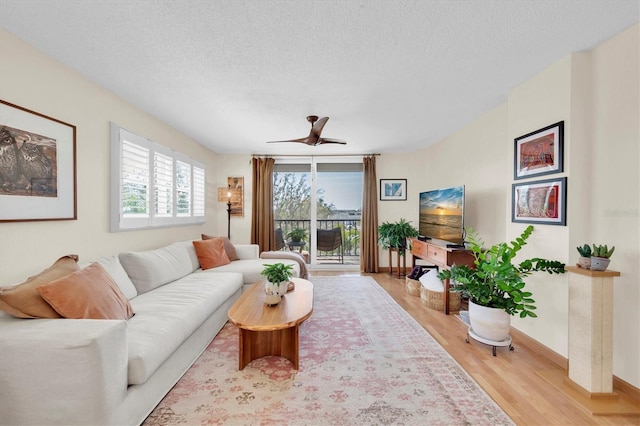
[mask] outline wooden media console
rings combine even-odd
[[[412,257],[412,268],[416,266],[416,260],[421,259],[438,267],[448,269],[454,265],[466,265],[470,267],[475,267],[474,262],[474,257],[471,250],[467,250],[463,248],[455,248],[447,247],[447,242],[442,240],[432,239],[425,241],[421,241],[416,238],[410,238],[411,251]],[[449,280],[445,280],[443,297],[444,301],[444,314],[449,315]]]

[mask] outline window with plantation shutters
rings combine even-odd
[[[139,229],[200,223],[205,223],[205,169],[204,165],[180,153],[121,128],[116,123],[111,123],[111,162],[112,166],[110,227],[112,232]]]
[[[155,210],[154,212],[156,217],[173,217],[173,212],[174,187],[173,182],[174,170],[173,165],[174,161],[170,156],[155,152],[154,155],[154,200]]]
[[[193,171],[193,216],[204,216],[205,212],[205,170],[202,166],[198,166],[194,164],[192,169]]]

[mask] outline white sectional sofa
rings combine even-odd
[[[128,298],[135,315],[128,320],[56,319],[19,319],[0,312],[0,424],[63,425],[133,425],[141,423],[199,356],[226,322],[228,309],[243,291],[243,287],[259,280],[264,263],[273,263],[274,259],[260,260],[257,245],[235,245],[239,259],[223,266],[202,271],[191,241],[184,241],[151,251],[126,253],[98,260]],[[282,263],[292,264],[298,276],[300,266],[294,261],[283,258]]]

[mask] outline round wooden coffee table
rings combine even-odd
[[[266,356],[279,356],[287,358],[292,362],[295,369],[299,368],[299,325],[311,316],[313,309],[313,286],[311,282],[298,278],[294,278],[295,288],[282,297],[280,303],[274,306],[267,306],[264,302],[265,294],[263,281],[256,283],[245,292],[241,296],[230,308],[228,314],[229,321],[239,327],[239,369],[242,370],[250,361]]]

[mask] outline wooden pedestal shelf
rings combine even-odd
[[[395,252],[396,254],[397,276],[401,278],[403,274],[406,274],[406,250],[404,254],[400,254],[400,251],[396,248],[389,248],[389,271],[390,275],[393,275],[393,270],[392,253]],[[400,265],[402,259],[402,269]]]
[[[593,271],[568,265],[565,269],[569,272],[569,362],[568,375],[557,371],[542,371],[537,373],[557,388],[562,391],[596,415],[616,414],[621,415],[640,415],[640,407],[637,402],[623,395],[613,392],[613,376],[612,372],[613,352],[613,278],[621,275],[616,271]]]

